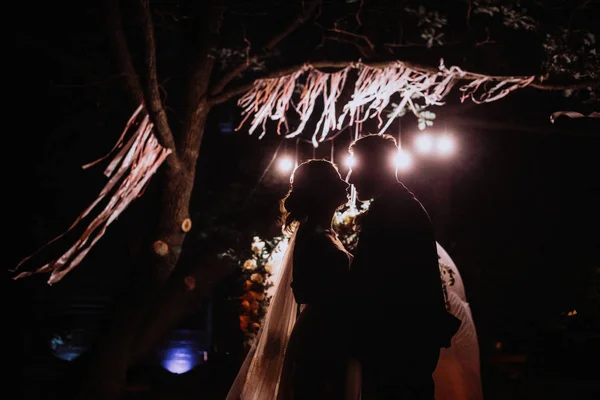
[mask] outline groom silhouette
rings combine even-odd
[[[426,210],[407,187],[397,179],[394,159],[398,152],[398,146],[393,136],[372,134],[360,138],[351,144],[349,149],[355,160],[347,182],[354,184],[359,201],[372,200],[369,209],[363,217],[354,259],[350,271],[351,348],[362,369],[362,399],[434,399],[434,384],[432,375],[436,367],[441,347],[450,347],[450,339],[460,325],[460,321],[446,311],[433,228]]]

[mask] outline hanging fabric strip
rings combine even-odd
[[[277,121],[277,133],[282,135],[281,126],[287,127],[287,114],[290,104],[299,116],[299,122],[295,130],[286,134],[287,139],[301,135],[312,116],[317,102],[321,111],[311,140],[315,148],[325,140],[332,130],[340,130],[347,118],[350,125],[377,117],[379,133],[384,133],[395,118],[407,109],[417,115],[427,107],[443,105],[443,100],[457,82],[465,77],[466,72],[456,66],[446,67],[442,59],[437,73],[412,70],[400,61],[381,68],[371,67],[360,62],[351,64],[337,72],[329,73],[323,72],[308,64],[291,74],[275,78],[257,80],[251,89],[239,99],[238,104],[243,110],[244,118],[236,130],[240,129],[248,119],[253,118],[248,133],[252,134],[258,126],[263,127],[259,139],[265,135],[266,124],[269,119]],[[494,82],[494,86],[486,89],[486,83],[490,82],[490,78],[482,77],[460,87],[462,93],[461,102],[470,97],[475,103],[492,102],[504,97],[513,91],[528,85],[536,78],[532,77],[516,77]],[[349,101],[339,110],[336,105],[346,85],[348,74],[351,70],[357,70],[357,75]],[[399,104],[388,117],[385,125],[381,113],[389,106],[391,96],[400,96]]]
[[[15,269],[19,268],[22,264],[45,248],[65,235],[74,228],[97,207],[102,200],[106,200],[106,205],[95,217],[71,247],[57,259],[31,271],[22,272],[13,279],[18,279],[38,273],[52,273],[47,283],[51,285],[61,280],[65,275],[79,264],[103,235],[109,226],[129,205],[133,200],[140,196],[150,179],[172,151],[160,145],[153,133],[153,126],[141,105],[134,113],[125,128],[115,147],[105,156],[91,163],[84,165],[83,168],[87,168],[105,159],[120,148],[104,171],[109,180],[97,197],[76,219],[66,231],[20,262]],[[127,134],[131,135],[123,145],[124,139]]]

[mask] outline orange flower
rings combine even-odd
[[[244,309],[245,311],[249,311],[250,309],[250,302],[247,300],[243,300],[241,303],[241,305]]]
[[[249,288],[251,288],[253,284],[250,280],[246,280],[244,284],[244,288],[246,291],[251,289]]]
[[[195,278],[192,276],[186,276],[184,279],[184,283],[187,289],[188,290],[192,290],[195,288],[196,284]]]
[[[255,322],[251,324],[251,327],[253,331],[258,331],[260,328],[260,324],[256,322]]]
[[[255,299],[253,294],[251,293],[253,292],[247,292],[241,296],[241,300],[247,300],[249,302],[254,301]]]
[[[260,301],[264,300],[265,296],[265,294],[263,293],[261,293],[253,291],[251,292],[250,292],[256,300]]]
[[[239,316],[240,322],[240,329],[244,332],[248,332],[248,328],[250,321],[250,317],[247,315],[241,315]]]

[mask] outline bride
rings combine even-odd
[[[342,180],[335,166],[326,160],[310,160],[298,166],[292,176],[289,191],[282,201],[282,224],[290,234],[288,246],[274,283],[275,290],[261,327],[227,395],[226,400],[346,399],[351,400],[360,399],[361,372],[357,362],[349,357],[346,339],[348,330],[342,311],[347,309],[344,292],[352,255],[346,251],[333,230],[331,224],[335,211],[347,202],[348,184]],[[449,348],[442,350],[434,375],[436,400],[482,400],[482,393],[479,372],[479,356],[476,332],[458,269],[443,248],[438,244],[439,261],[452,270],[454,283],[448,288],[449,311],[463,321]]]
[[[298,165],[292,176],[289,191],[282,201],[282,225],[291,235],[274,294],[260,330],[227,396],[227,400],[317,399],[359,399],[358,366],[349,356],[346,320],[342,311],[346,309],[345,301],[348,273],[352,256],[343,246],[331,226],[335,211],[347,203],[349,185],[343,180],[334,164],[325,160],[310,160]]]

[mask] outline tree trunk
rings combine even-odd
[[[190,217],[189,210],[191,196],[194,187],[196,166],[207,120],[211,107],[207,100],[208,89],[215,59],[209,55],[216,44],[224,10],[210,3],[203,16],[205,22],[200,24],[199,41],[188,81],[183,127],[178,137],[173,136],[160,96],[156,70],[156,58],[152,15],[148,1],[141,1],[138,8],[144,39],[144,76],[143,87],[137,79],[138,75],[134,69],[119,16],[118,2],[114,0],[107,3],[107,16],[111,28],[109,32],[120,71],[125,72],[126,82],[135,105],[143,103],[154,125],[156,135],[162,145],[173,150],[155,177],[160,193],[160,200],[156,216],[151,214],[147,218],[157,218],[156,230],[142,249],[137,271],[139,278],[119,306],[116,317],[106,333],[100,339],[91,354],[90,364],[77,395],[83,400],[115,400],[121,397],[126,383],[127,373],[135,353],[135,346],[138,340],[144,343],[154,343],[152,333],[145,332],[145,327],[157,328],[157,332],[163,332],[174,324],[173,320],[165,319],[161,322],[159,312],[167,312],[176,307],[181,298],[182,285],[178,281],[169,286],[161,298],[161,292],[179,260],[187,229],[181,228],[184,221]],[[196,281],[203,281],[204,269]],[[166,308],[156,306],[166,300]]]
[[[195,169],[198,154],[196,150],[187,163],[165,162],[162,173],[157,175],[159,185],[161,190],[156,233],[143,249],[138,269],[140,277],[124,299],[111,326],[102,336],[92,351],[89,365],[77,397],[83,400],[113,400],[121,398],[125,386],[127,373],[130,365],[136,340],[144,335],[143,327],[152,324],[146,320],[161,317],[151,310],[151,305],[155,303],[178,261],[186,234],[182,228],[182,224],[189,216],[189,205],[194,184]],[[197,116],[202,122],[195,125],[196,131],[190,135],[201,139],[209,109],[202,106],[202,114]],[[158,241],[163,242],[168,250],[166,254],[161,257],[155,250],[154,244]]]
[[[190,271],[183,271],[176,269],[155,302],[151,307],[134,343],[134,347],[131,359],[133,364],[151,358],[152,354],[161,342],[176,326],[184,318],[205,299],[210,297],[217,284],[233,271],[229,263],[218,258],[216,254],[211,254],[196,262]]]

